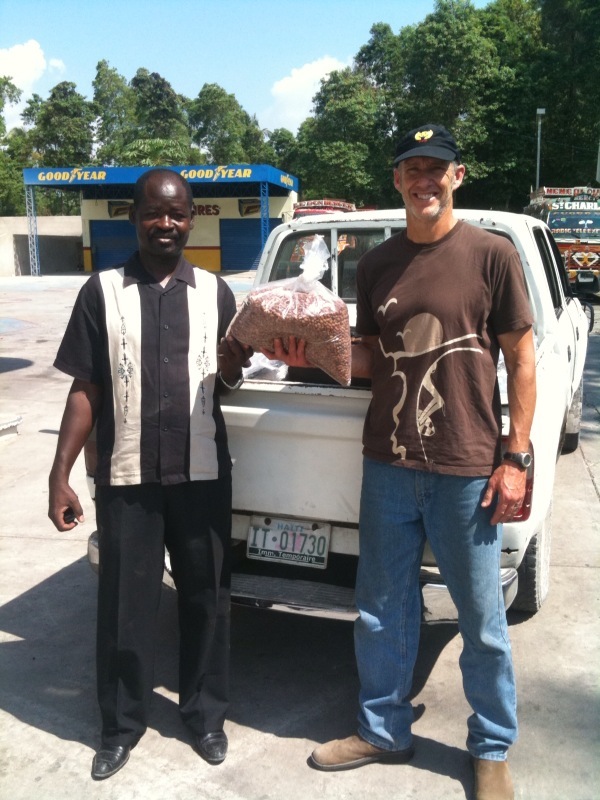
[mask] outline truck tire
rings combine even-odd
[[[551,501],[545,518],[541,526],[531,538],[522,561],[518,569],[518,587],[517,594],[511,608],[520,611],[535,614],[541,607],[548,593],[549,583],[551,539],[552,505]]]
[[[567,417],[564,437],[562,443],[561,454],[569,454],[575,452],[579,445],[582,413],[583,399],[583,376],[574,395]]]
[[[591,302],[589,302],[579,299],[588,320],[588,333],[591,333],[593,329],[595,320],[595,312],[594,307]]]

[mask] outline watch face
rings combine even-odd
[[[504,459],[510,460],[517,464],[523,468],[527,469],[531,465],[532,461],[532,456],[528,453],[518,453],[506,452],[504,455]]]

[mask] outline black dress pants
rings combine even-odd
[[[147,484],[128,486],[100,486],[96,488],[96,511],[99,539],[99,570],[97,636],[97,690],[102,719],[102,744],[134,746],[145,731],[153,688],[157,614],[160,600],[165,544],[169,551],[174,581],[178,591],[178,610],[180,641],[179,664],[179,705],[182,718],[196,735],[222,729],[228,704],[230,630],[231,476],[216,480],[187,482],[170,486]]]

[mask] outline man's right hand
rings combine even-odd
[[[49,489],[49,507],[48,516],[58,530],[62,532],[71,530],[76,527],[78,523],[82,523],[85,521],[82,507],[77,496],[68,483],[55,481],[51,475]]]
[[[83,510],[76,494],[69,484],[69,477],[74,464],[93,428],[95,418],[102,399],[102,390],[100,386],[77,379],[71,385],[60,428],[56,454],[49,478],[49,509],[48,516],[59,531],[69,531],[84,521]]]

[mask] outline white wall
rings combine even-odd
[[[39,256],[41,275],[76,272],[82,262],[82,224],[80,216],[42,216],[37,218],[37,226],[39,241]],[[28,228],[27,217],[0,217],[0,276],[12,276],[30,273],[28,245]]]

